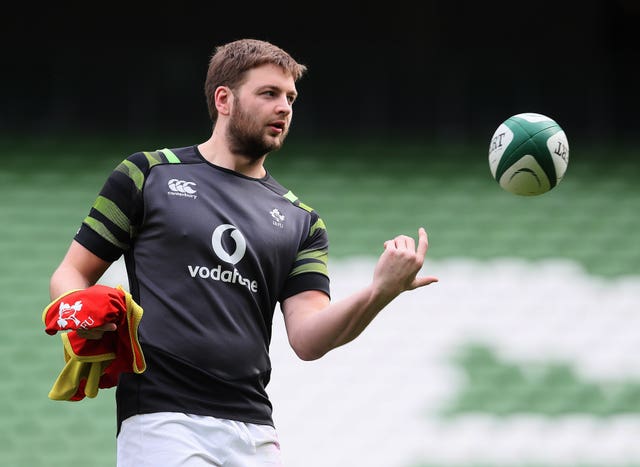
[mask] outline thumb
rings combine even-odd
[[[424,276],[420,277],[416,277],[412,283],[412,289],[415,289],[421,287],[426,286],[435,282],[438,282],[439,280],[437,277],[433,276]]]

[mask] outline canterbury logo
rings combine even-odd
[[[180,196],[195,199],[197,198],[196,191],[193,187],[197,184],[194,182],[176,179],[172,179],[168,181],[168,186],[171,191],[168,192],[169,195]]]
[[[180,192],[182,193],[193,194],[197,192],[190,186],[196,186],[195,182],[189,182],[182,180],[175,179],[171,179],[168,183],[170,189],[175,192]]]

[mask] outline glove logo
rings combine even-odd
[[[78,300],[73,305],[63,302],[60,303],[58,312],[59,318],[57,321],[58,326],[62,329],[66,328],[70,321],[74,322],[77,328],[81,322],[76,317],[76,313],[82,309],[82,301]]]
[[[217,227],[212,234],[212,246],[215,253],[221,260],[234,265],[242,259],[246,251],[246,240],[239,230],[234,226],[230,224],[224,224]],[[223,234],[229,229],[233,229],[229,236],[235,241],[235,249],[232,253],[228,253],[225,248],[222,241],[223,239]]]

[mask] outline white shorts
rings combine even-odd
[[[212,417],[168,412],[134,415],[123,421],[117,440],[117,467],[265,467],[282,467],[280,448],[275,429],[267,425],[259,425]]]

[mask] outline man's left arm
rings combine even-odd
[[[287,334],[290,344],[298,356],[304,360],[314,360],[320,358],[329,351],[353,340],[366,328],[382,309],[403,292],[425,286],[437,281],[437,277],[429,276],[421,277],[417,275],[422,267],[428,247],[428,238],[425,230],[420,227],[417,248],[413,238],[404,235],[400,235],[384,243],[384,250],[377,262],[371,283],[365,287],[337,302],[331,303],[329,297],[323,291],[309,290],[296,294],[283,301],[282,306]]]

